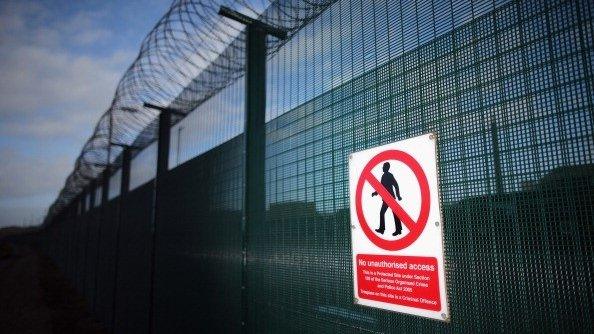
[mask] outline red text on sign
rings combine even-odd
[[[359,298],[436,311],[441,310],[441,305],[439,289],[438,268],[437,259],[433,257],[399,256],[376,255],[358,254],[356,258],[357,266],[357,281]]]

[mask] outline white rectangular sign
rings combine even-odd
[[[450,321],[446,290],[443,248],[443,231],[437,173],[436,137],[433,133],[420,136],[350,154],[349,160],[350,208],[352,231],[352,254],[355,303],[362,305],[446,321]]]

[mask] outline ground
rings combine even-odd
[[[64,277],[50,259],[25,246],[6,243],[0,240],[0,333],[93,333],[102,334],[106,332],[92,317],[88,311],[85,301]]]

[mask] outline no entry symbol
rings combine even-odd
[[[430,208],[430,190],[427,177],[421,166],[412,156],[405,152],[398,150],[386,150],[373,157],[365,166],[359,178],[356,189],[355,201],[357,217],[362,229],[369,240],[382,249],[393,251],[404,249],[417,240],[426,225],[429,216]],[[389,160],[395,160],[404,163],[407,167],[411,169],[418,182],[421,193],[421,199],[420,212],[418,217],[414,219],[408,214],[384,187],[376,177],[372,174],[371,170],[380,164]],[[408,228],[409,232],[404,237],[394,240],[386,240],[376,235],[370,226],[364,214],[362,204],[362,197],[363,187],[366,182],[380,195],[382,199],[398,217],[402,223]]]
[[[439,201],[437,141],[436,133],[428,133],[414,137],[351,153],[349,157],[349,193],[351,233],[354,302],[359,305],[416,315],[443,321],[449,321],[449,311],[447,301],[443,245],[443,223]],[[388,278],[400,279],[397,285],[389,284]],[[394,214],[394,226],[385,219]],[[434,226],[427,222],[440,222]]]

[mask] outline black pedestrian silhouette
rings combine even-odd
[[[399,192],[399,188],[397,183],[392,173],[389,172],[390,166],[389,162],[385,162],[383,165],[383,170],[384,174],[382,175],[381,182],[382,186],[388,191],[393,198],[397,197],[400,202],[402,199]],[[388,206],[383,199],[382,206],[380,212],[380,224],[379,228],[375,230],[378,233],[383,234],[385,230],[385,214],[388,208]],[[396,231],[391,235],[395,236],[401,234],[402,228],[401,222],[394,211],[393,213],[395,223]],[[372,196],[376,196],[378,193],[376,191],[372,193]],[[394,193],[393,187],[396,191]]]

